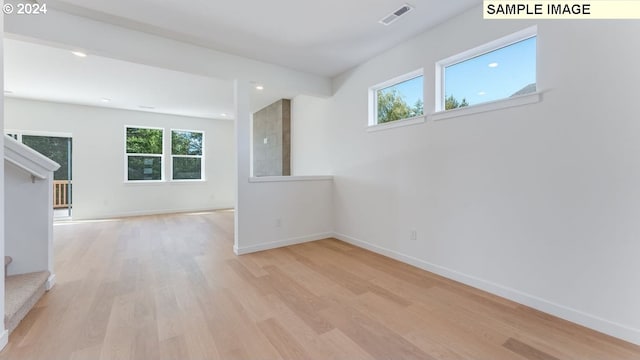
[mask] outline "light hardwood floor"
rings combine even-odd
[[[408,359],[603,359],[640,359],[640,347],[632,345],[344,243],[331,239],[237,257],[232,252],[233,212],[142,217],[111,221],[57,225],[55,229],[56,268],[58,283],[37,305],[12,335],[0,359],[86,360],[101,359]]]

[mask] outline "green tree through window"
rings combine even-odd
[[[424,112],[423,96],[424,82],[424,78],[422,74],[422,70],[416,70],[372,87],[369,89],[370,101],[375,102],[370,110],[369,121],[371,125],[381,124],[399,120],[422,116]]]
[[[127,180],[131,181],[152,180],[158,181],[162,179],[163,136],[163,129],[127,127],[126,132],[127,173]]]
[[[445,110],[448,110],[458,108],[465,107],[469,105],[465,97],[460,101],[459,101],[452,95],[450,95],[446,97],[445,102]]]
[[[54,161],[60,164],[60,168],[54,172],[54,180],[70,180],[69,161],[71,143],[71,139],[63,137],[43,136],[22,135],[22,142],[28,146]]]
[[[202,169],[203,143],[204,137],[202,132],[195,131],[173,130],[171,146],[172,150],[172,180],[202,180]]]

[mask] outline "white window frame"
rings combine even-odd
[[[170,177],[172,182],[201,182],[206,181],[205,164],[205,142],[206,144],[205,131],[203,130],[175,129],[171,128],[170,131],[171,135],[169,141],[169,151],[171,160],[169,165],[170,169]],[[174,155],[173,152],[172,139],[173,141],[173,131],[180,132],[202,133],[202,155]],[[201,158],[201,179],[173,179],[173,159],[178,157],[187,158]]]
[[[510,98],[505,98],[473,105],[462,108],[444,110],[444,103],[445,71],[446,67],[457,64],[499,49],[504,48],[519,42],[533,37],[537,37],[537,26],[533,26],[471,49],[470,49],[437,62],[435,66],[435,78],[436,82],[435,99],[435,114],[431,117],[435,120],[481,112],[522,105],[541,101],[541,97],[539,91],[537,71],[536,72],[536,92]]]
[[[425,112],[423,108],[423,115],[397,120],[385,123],[378,123],[378,117],[377,110],[378,106],[377,101],[377,91],[384,89],[421,76],[423,77],[423,105],[424,107],[424,69],[421,68],[396,77],[373,86],[369,87],[368,92],[368,131],[375,131],[421,123],[425,122]]]
[[[165,156],[166,142],[165,129],[161,127],[144,126],[130,125],[125,125],[123,137],[124,141],[124,182],[131,184],[141,184],[158,183],[165,182],[165,169],[166,161]],[[162,130],[162,137],[163,141],[161,154],[152,154],[130,153],[127,152],[127,128],[149,129],[158,130]],[[129,156],[152,157],[157,157],[161,159],[161,180],[128,180],[128,162]]]

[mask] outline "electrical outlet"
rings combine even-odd
[[[276,228],[281,228],[282,226],[282,220],[281,218],[277,218],[275,221],[275,224]]]
[[[417,239],[417,231],[414,229],[413,228],[410,232],[410,240],[412,241],[416,241]]]

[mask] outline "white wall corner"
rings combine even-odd
[[[0,337],[0,350],[4,349],[4,347],[8,344],[8,340],[9,336],[7,329],[3,330],[2,334]]]
[[[55,274],[51,274],[48,278],[46,284],[46,291],[47,291],[51,290],[56,283],[56,276]]]
[[[326,233],[321,233],[310,235],[280,240],[249,246],[239,248],[234,245],[234,251],[237,255],[241,255],[283,247],[309,242],[330,238],[334,237],[334,234],[330,232],[324,232]]]

